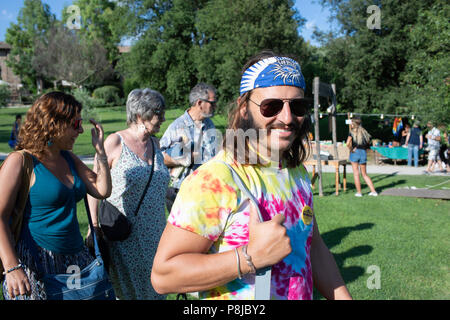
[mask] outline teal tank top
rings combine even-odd
[[[62,183],[38,160],[33,155],[34,173],[36,178],[33,186],[31,187],[25,216],[27,220],[31,235],[37,244],[41,247],[56,253],[63,254],[74,254],[79,252],[83,249],[84,243],[79,228],[76,211],[76,203],[85,197],[86,191],[85,185],[77,174],[73,160],[67,151],[61,151],[61,154],[68,163],[72,174],[74,178],[74,184],[72,188],[69,188]]]

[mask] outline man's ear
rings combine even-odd
[[[239,111],[240,115],[243,119],[247,119],[248,117],[247,102],[243,102],[241,106],[241,97],[238,97],[237,102],[237,103],[239,107]]]

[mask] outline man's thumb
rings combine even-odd
[[[259,216],[257,210],[255,206],[251,201],[250,204],[250,210],[249,221],[249,225],[256,224],[261,222],[259,218]]]
[[[276,215],[270,220],[273,221],[278,224],[282,225],[285,220],[285,215],[281,213],[280,213]]]

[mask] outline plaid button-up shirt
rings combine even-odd
[[[182,158],[187,157],[191,158],[190,153],[195,152],[199,154],[189,166],[184,168],[181,173],[177,177],[172,176],[171,186],[179,189],[182,181],[202,164],[215,156],[219,147],[217,139],[216,129],[211,119],[207,118],[202,121],[201,127],[197,127],[187,111],[183,115],[173,121],[166,130],[160,141],[160,147],[162,151],[176,160]]]

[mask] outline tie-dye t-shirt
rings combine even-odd
[[[168,221],[173,225],[200,235],[214,242],[208,253],[224,252],[247,244],[249,239],[248,223],[250,201],[240,201],[244,196],[238,188],[228,167],[219,161],[224,161],[232,166],[258,201],[261,213],[265,221],[269,220],[278,213],[283,213],[286,218],[284,224],[291,241],[292,252],[280,262],[272,266],[271,291],[271,299],[286,299],[295,300],[312,299],[313,289],[310,250],[313,231],[313,221],[305,219],[306,225],[302,219],[302,209],[306,204],[313,209],[313,200],[309,177],[304,167],[287,168],[277,163],[265,165],[241,165],[235,162],[228,153],[222,150],[217,156],[193,172],[182,184],[170,214]],[[237,299],[254,300],[255,274],[247,274],[224,285],[198,293],[201,299]]]

